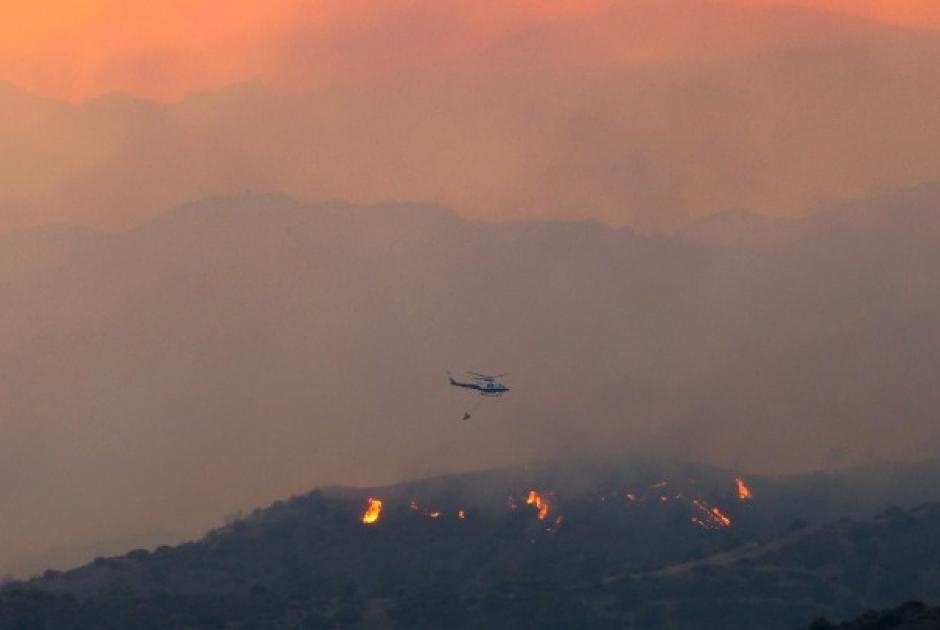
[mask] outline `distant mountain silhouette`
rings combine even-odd
[[[714,247],[742,248],[771,246],[778,240],[791,238],[790,229],[797,229],[800,222],[786,219],[780,219],[741,210],[728,210],[690,224],[676,231],[674,235],[682,240]]]

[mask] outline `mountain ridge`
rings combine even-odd
[[[940,503],[927,504],[908,510],[871,504],[880,514],[806,524],[800,516],[812,518],[814,509],[840,511],[820,495],[795,512],[788,508],[813,489],[812,479],[787,490],[772,478],[746,478],[750,495],[742,499],[735,474],[707,467],[630,457],[603,460],[560,460],[534,466],[436,478],[377,488],[324,488],[261,508],[210,532],[201,540],[150,551],[138,549],[66,572],[50,571],[28,582],[7,584],[0,592],[0,627],[28,620],[37,628],[69,622],[70,627],[228,627],[233,623],[279,627],[410,627],[419,626],[493,627],[589,624],[600,627],[673,628],[723,628],[733,614],[737,628],[791,628],[821,615],[846,616],[889,601],[910,584],[916,597],[937,597],[940,588],[931,571],[937,550],[926,543],[936,537]],[[699,500],[721,508],[732,517],[727,525],[705,526],[689,520]],[[892,565],[870,579],[855,579],[855,571],[875,572],[869,553]],[[378,498],[383,503],[374,522],[366,522],[364,510]],[[909,470],[910,478],[930,483],[919,471]],[[547,504],[545,518],[532,495]]]

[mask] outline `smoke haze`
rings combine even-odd
[[[940,297],[940,13],[935,2],[871,0],[716,1],[494,0],[183,2],[51,1],[11,6],[0,28],[0,455],[0,576],[84,561],[95,553],[196,535],[225,515],[327,483],[370,484],[539,460],[561,454],[640,452],[771,474],[933,456],[940,441],[936,418]],[[446,386],[447,369],[510,372],[511,394],[459,420],[477,398]]]
[[[925,30],[940,27],[940,10],[932,0],[576,0],[415,0],[405,3],[383,0],[266,0],[184,0],[165,0],[159,3],[137,3],[114,0],[39,0],[28,3],[8,3],[0,30],[0,78],[47,95],[78,101],[117,90],[151,98],[176,100],[185,94],[253,79],[292,90],[368,84],[412,69],[439,69],[453,74],[469,63],[490,71],[509,62],[522,62],[527,70],[538,64],[570,62],[596,66],[754,50],[826,33],[831,16],[859,18],[878,24]],[[806,15],[794,24],[793,15]]]
[[[663,232],[732,207],[785,217],[938,179],[940,35],[800,9],[719,4],[671,2],[614,9],[530,25],[465,56],[399,68],[366,81],[332,82],[311,92],[289,93],[253,84],[200,93],[171,106],[114,94],[72,106],[7,87],[0,91],[0,228],[73,220],[107,229],[127,228],[166,209],[204,196],[275,190],[309,201],[342,199],[358,203],[417,200],[445,205],[465,217],[489,219],[595,219],[648,232]],[[305,62],[369,64],[406,35],[381,43],[381,34],[366,30],[347,47],[321,48],[301,36],[286,66],[303,76],[317,75]]]
[[[13,255],[4,268],[2,330],[3,501],[11,516],[2,523],[0,558],[9,570],[33,569],[51,546],[73,547],[162,531],[196,533],[226,514],[326,482],[374,483],[570,454],[640,450],[769,472],[814,469],[838,448],[848,461],[927,456],[938,442],[935,386],[940,236],[939,190],[925,188],[796,220],[775,220],[734,212],[694,225],[670,238],[651,238],[596,223],[521,222],[502,224],[471,222],[429,205],[308,206],[280,196],[254,195],[192,203],[130,231],[105,237],[70,228],[13,234],[20,252],[44,245],[46,256]],[[475,397],[447,388],[444,370],[511,371],[512,395],[485,403],[468,423],[459,419]]]

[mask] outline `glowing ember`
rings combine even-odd
[[[711,512],[713,519],[722,526],[726,527],[731,525],[731,519],[726,515],[716,506],[711,508]]]
[[[627,492],[625,496],[628,501],[631,502],[635,502],[638,500],[637,499],[636,495],[631,492]]]
[[[409,504],[409,508],[414,511],[421,512],[425,516],[433,519],[437,519],[442,516],[441,512],[437,511],[433,511],[427,508],[421,509],[416,499],[412,499]]]
[[[465,513],[463,510],[459,510],[461,511],[458,511],[458,518],[462,520],[464,520],[466,517]]]
[[[732,524],[731,519],[716,506],[711,506],[701,499],[693,499],[692,503],[699,512],[699,516],[689,519],[695,524],[707,529],[716,529],[728,527]]]
[[[365,524],[372,524],[378,521],[382,510],[383,502],[378,499],[369,497],[368,500],[368,505],[362,516],[362,522]]]
[[[530,490],[526,502],[529,505],[533,505],[538,511],[538,518],[541,520],[545,520],[548,516],[550,512],[550,503],[535,490]]]
[[[751,491],[745,483],[741,478],[737,478],[736,481],[738,498],[741,500],[748,500],[752,499],[752,495]]]

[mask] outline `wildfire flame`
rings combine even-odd
[[[526,502],[529,505],[533,505],[538,511],[538,517],[540,520],[544,520],[549,516],[550,510],[550,505],[548,501],[540,495],[537,491],[533,489],[529,493]]]
[[[693,505],[699,510],[700,517],[693,517],[689,520],[695,524],[707,529],[716,529],[728,527],[732,524],[731,519],[716,506],[710,506],[704,500],[698,499],[693,499]]]
[[[367,524],[372,524],[378,521],[382,510],[383,502],[378,499],[370,497],[368,500],[368,505],[362,515],[362,523]]]
[[[752,494],[749,488],[741,478],[736,478],[737,490],[737,495],[740,500],[748,500],[752,499]]]
[[[713,519],[722,526],[726,527],[731,525],[731,519],[726,515],[716,506],[711,508],[711,512]]]
[[[666,504],[672,502],[685,506],[690,510],[688,514],[690,523],[708,530],[719,530],[732,526],[732,519],[721,509],[694,495],[684,492],[682,484],[676,485],[664,480],[644,488],[628,488],[613,492],[610,497],[622,496],[628,504]],[[567,520],[557,513],[558,507],[554,492],[531,489],[524,496],[525,504],[534,508],[534,513],[543,524],[545,531],[555,535]],[[467,520],[467,514],[463,508],[447,513],[421,506],[415,497],[407,503],[410,510],[430,519],[446,519],[455,516],[460,520]],[[361,518],[363,524],[374,524],[380,519],[384,501],[371,496]],[[742,478],[736,478],[737,499],[742,500],[752,500],[753,494]],[[517,510],[522,504],[522,498],[510,495],[505,499],[508,510]],[[595,499],[605,503],[608,495],[597,493]]]

